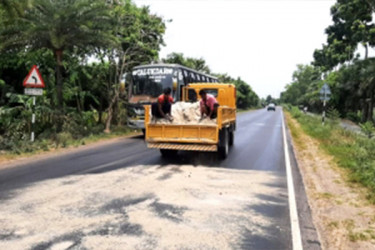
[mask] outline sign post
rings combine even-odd
[[[326,83],[324,83],[324,84],[320,91],[320,100],[324,101],[323,102],[322,122],[322,126],[323,125],[325,124],[326,108],[326,101],[330,100],[330,97],[331,93],[329,85]]]
[[[33,96],[32,116],[31,123],[31,142],[34,142],[35,136],[34,132],[35,118],[35,116],[36,96],[39,96],[43,94],[43,90],[41,89],[45,87],[45,84],[38,69],[36,65],[34,65],[25,79],[23,83],[23,85],[25,88],[25,95],[29,95]]]

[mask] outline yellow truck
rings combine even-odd
[[[151,105],[145,105],[145,138],[148,148],[154,148],[159,149],[163,157],[170,156],[176,154],[178,150],[217,152],[222,160],[228,156],[229,148],[234,142],[234,134],[236,127],[236,87],[232,84],[208,83],[195,83],[185,86],[182,92],[182,100],[186,102],[194,102],[199,100],[199,92],[202,88],[208,93],[214,95],[219,103],[217,115],[216,123],[210,124],[156,124],[151,122]]]

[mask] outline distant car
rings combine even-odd
[[[274,103],[270,103],[267,107],[267,111],[273,110],[274,112],[276,109],[275,104]]]

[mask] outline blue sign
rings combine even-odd
[[[326,83],[324,83],[324,84],[320,91],[320,100],[325,101],[331,100],[330,99],[331,91],[329,85]]]

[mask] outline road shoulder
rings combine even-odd
[[[130,133],[132,134],[110,138],[106,138],[91,142],[85,145],[73,146],[74,145],[64,148],[51,149],[48,151],[41,152],[37,152],[30,154],[25,154],[9,158],[4,156],[0,156],[0,171],[6,169],[32,163],[37,161],[42,160],[48,159],[52,157],[66,155],[74,152],[75,153],[96,148],[97,147],[108,145],[121,142],[125,139],[135,137],[140,137],[142,133]]]
[[[306,193],[304,180],[302,177],[298,163],[296,157],[295,147],[294,147],[290,129],[288,125],[289,124],[285,124],[286,128],[288,146],[289,148],[290,162],[292,170],[293,179],[295,190],[295,197],[297,205],[297,209],[300,227],[303,249],[308,250],[317,250],[321,249],[320,238],[314,223],[311,210],[308,198]],[[285,114],[284,119],[285,123],[288,123]]]
[[[364,196],[364,189],[358,185],[349,183],[346,170],[339,168],[335,163],[333,158],[325,153],[320,147],[318,142],[304,133],[298,123],[287,114],[286,115],[289,129],[293,137],[293,144],[296,158],[307,195],[308,199],[308,204],[311,208],[313,221],[316,227],[323,249],[374,249],[375,245],[375,207],[368,202]]]

